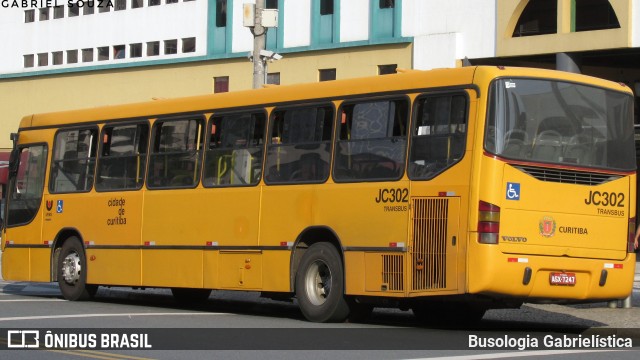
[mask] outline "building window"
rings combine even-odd
[[[130,47],[130,56],[131,58],[135,58],[142,57],[142,43],[138,43],[134,44],[131,44]]]
[[[195,37],[191,37],[193,38],[183,38],[182,41],[182,52],[185,53],[195,52],[196,48],[196,41]]]
[[[35,10],[33,9],[29,10],[25,10],[24,15],[25,13],[25,23],[31,23],[35,21]]]
[[[265,3],[265,8],[268,9],[278,9],[278,0],[266,0]]]
[[[64,18],[64,7],[62,6],[55,6],[53,12],[53,18],[55,19]]]
[[[220,77],[214,77],[214,93],[221,93],[228,92],[229,90],[229,77],[227,76],[224,76]]]
[[[177,54],[177,40],[165,40],[164,43],[164,53],[165,55],[170,54]]]
[[[332,69],[320,69],[319,72],[319,81],[327,81],[336,80],[336,69],[334,68]]]
[[[93,50],[92,48],[88,48],[86,49],[82,49],[82,62],[92,62],[93,60]]]
[[[38,66],[48,66],[48,53],[39,53],[38,56]]]
[[[39,21],[44,21],[49,19],[49,8],[40,8],[39,11]]]
[[[401,9],[399,8],[401,3],[396,4],[396,2],[392,0],[381,0],[377,2],[372,2],[370,24],[370,37],[376,39],[381,39],[392,38],[401,36]]]
[[[336,0],[312,0],[312,35],[311,40],[313,44],[330,44],[335,42],[339,42],[340,22],[340,17],[339,8],[335,7]]]
[[[274,73],[268,73],[267,76],[267,84],[268,84],[280,85],[280,73],[278,72]]]
[[[161,4],[161,0],[149,0],[148,2],[148,6],[157,6]]]
[[[89,15],[94,14],[95,3],[93,1],[87,2],[83,8],[83,14],[85,15]]]
[[[321,0],[320,5],[320,14],[323,15],[330,15],[334,14],[334,0]]]
[[[76,4],[72,3],[68,5],[69,7],[69,11],[68,16],[70,17],[74,17],[79,16],[80,11],[80,7]],[[89,4],[88,3],[84,5],[85,7],[85,12],[86,14],[86,9],[89,8]]]
[[[281,27],[270,28],[267,32],[266,43],[266,49],[273,50],[282,47],[282,43],[283,39],[282,36],[284,29]],[[279,10],[278,17],[281,26],[284,18],[284,13],[285,9],[279,9],[279,2],[282,0],[265,0],[265,9],[272,9]]]
[[[24,60],[24,66],[25,68],[29,68],[34,67],[34,55],[32,54],[28,54],[30,55],[25,55],[23,56]]]
[[[61,51],[57,51],[52,53],[52,64],[55,65],[59,65],[63,64],[63,52]]]
[[[100,13],[109,12],[111,8],[108,4],[112,4],[113,7],[113,3],[112,2],[104,1],[98,1],[99,14]]]
[[[227,11],[227,0],[217,0],[216,3],[216,27],[226,27]]]
[[[143,7],[143,0],[131,0],[131,8],[139,8]]]
[[[78,50],[67,50],[67,64],[74,64],[78,62]]]
[[[619,21],[609,1],[607,0],[584,0],[575,2],[575,31],[579,32],[583,31],[602,30],[607,29],[620,28]]]
[[[126,9],[126,0],[115,0],[114,12],[115,11],[127,10]]]
[[[165,4],[166,3],[167,4],[171,4],[178,3],[178,0],[166,0]]]
[[[517,37],[539,35],[557,33],[557,0],[532,0],[527,4],[518,21],[514,30],[513,37]]]
[[[98,56],[98,61],[104,61],[109,60],[109,47],[107,46],[103,47],[99,47],[97,48]]]
[[[147,42],[147,56],[155,56],[159,55],[159,41],[155,41],[151,42]]]
[[[397,65],[398,64],[389,64],[387,65],[378,65],[378,75],[394,74],[396,73]]]
[[[125,52],[125,45],[115,45],[117,46],[113,46],[113,58],[117,60],[118,59],[124,59],[126,55]]]

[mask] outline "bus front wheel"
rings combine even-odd
[[[335,247],[327,243],[317,243],[308,248],[301,260],[296,276],[296,296],[302,313],[309,321],[318,322],[343,322],[349,314],[349,307],[344,295],[344,273],[341,259]]]
[[[94,296],[98,288],[98,285],[90,285],[86,284],[87,272],[86,257],[82,246],[78,238],[74,236],[67,239],[62,246],[58,259],[57,272],[58,283],[62,294],[65,299],[72,301],[83,300],[87,300]]]

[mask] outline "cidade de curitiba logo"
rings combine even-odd
[[[0,7],[5,8],[37,9],[61,6],[74,7],[99,7],[104,8],[108,7],[110,8],[114,7],[113,2],[116,0],[0,0]]]
[[[552,237],[555,233],[557,224],[555,220],[552,217],[546,216],[540,220],[539,225],[539,229],[540,235],[541,235],[548,238],[548,237]]]

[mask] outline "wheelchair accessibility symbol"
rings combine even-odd
[[[518,183],[514,183],[509,182],[507,183],[506,198],[508,200],[519,200],[520,198],[520,184]]]

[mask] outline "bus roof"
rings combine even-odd
[[[243,108],[309,100],[342,98],[374,93],[390,93],[395,91],[444,87],[466,86],[503,76],[552,78],[576,82],[581,82],[625,92],[631,93],[630,89],[623,85],[609,81],[577,74],[541,69],[487,66],[438,69],[425,71],[411,70],[396,74],[312,83],[278,86],[270,86],[266,88],[180,98],[155,100],[137,103],[28,115],[20,121],[20,130],[36,127],[47,127],[79,123],[112,120],[143,118],[147,119],[184,113],[211,112],[220,109]]]

